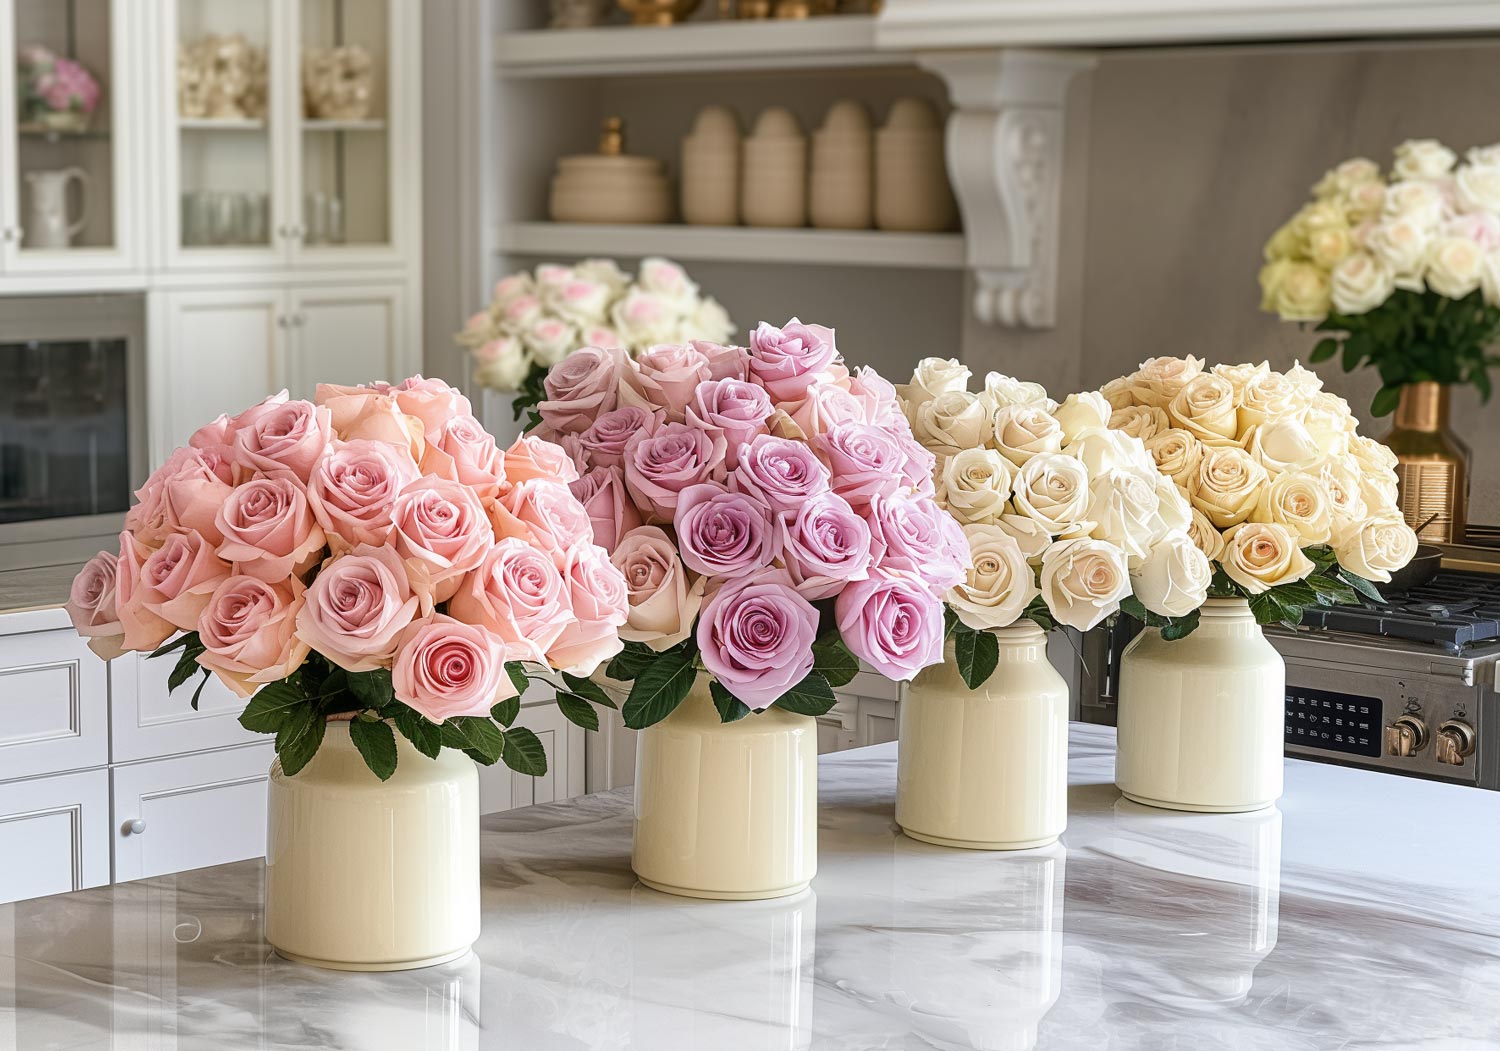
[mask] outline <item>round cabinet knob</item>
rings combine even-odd
[[[1477,741],[1476,732],[1470,724],[1461,720],[1452,719],[1440,724],[1435,745],[1435,757],[1438,761],[1449,765],[1462,766],[1465,759],[1474,753]]]
[[[1425,722],[1417,716],[1408,714],[1399,717],[1385,731],[1386,751],[1388,755],[1399,757],[1410,757],[1415,755],[1426,747],[1428,739],[1428,729]]]
[[[142,819],[133,819],[125,823],[122,828],[122,833],[126,835],[142,835],[146,830],[146,822]]]

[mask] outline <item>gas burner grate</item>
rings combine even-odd
[[[1306,610],[1303,623],[1309,627],[1437,644],[1455,652],[1471,645],[1500,639],[1500,576],[1454,571],[1440,571],[1433,579],[1402,594],[1388,596],[1387,606],[1366,601],[1359,607],[1318,608]]]

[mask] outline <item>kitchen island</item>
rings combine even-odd
[[[0,907],[0,1047],[9,1049],[232,1048],[455,1049],[696,1051],[951,1048],[1143,1051],[1315,1051],[1367,1047],[1472,1051],[1500,1046],[1499,794],[1293,760],[1280,808],[1249,815],[1200,815],[1151,810],[1122,800],[1112,784],[1113,730],[1073,726],[1069,823],[1063,846],[1016,854],[952,851],[904,839],[892,826],[896,750],[890,744],[822,759],[820,870],[811,892],[799,898],[759,903],[704,903],[671,898],[638,886],[629,871],[630,803],[622,791],[485,818],[483,840],[484,932],[472,955],[454,964],[399,974],[351,974],[315,970],[277,959],[261,938],[262,863],[246,862]]]

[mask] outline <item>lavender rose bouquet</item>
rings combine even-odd
[[[710,692],[722,720],[728,723],[773,706],[804,715],[821,715],[835,704],[833,688],[850,682],[861,658],[893,680],[904,680],[943,658],[943,594],[966,578],[969,556],[962,530],[933,500],[933,455],[916,442],[892,386],[867,367],[851,371],[839,355],[832,330],[794,320],[781,329],[764,323],[752,333],[748,349],[702,342],[651,347],[634,360],[618,349],[582,348],[549,370],[536,433],[569,451],[581,475],[571,487],[591,518],[594,537],[627,579],[629,615],[619,633],[626,647],[608,666],[609,676],[634,683],[622,711],[627,727],[644,728],[665,719],[686,699],[700,671],[711,677]]]

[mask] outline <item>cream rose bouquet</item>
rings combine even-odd
[[[942,593],[964,578],[967,552],[961,535],[932,499],[932,456],[914,441],[891,386],[866,367],[851,372],[838,352],[832,330],[794,320],[782,328],[763,324],[751,334],[749,349],[704,343],[654,346],[633,360],[619,349],[582,348],[548,372],[537,432],[571,452],[582,476],[572,487],[628,585],[628,617],[620,632],[625,650],[607,667],[610,677],[634,682],[622,710],[627,727],[642,728],[663,720],[685,700],[701,670],[711,676],[710,694],[724,723],[772,707],[816,717],[835,705],[833,688],[850,682],[861,658],[892,679],[907,679],[942,658]]]
[[[570,458],[554,445],[525,437],[503,453],[473,417],[467,399],[443,382],[415,377],[396,386],[319,387],[315,404],[280,395],[202,428],[148,479],[126,519],[118,551],[98,554],[76,577],[67,607],[76,628],[105,660],[126,651],[178,655],[169,687],[212,674],[248,702],[239,721],[252,732],[273,733],[284,773],[296,774],[317,752],[330,716],[350,718],[351,738],[371,770],[384,780],[396,770],[396,730],[427,756],[456,747],[486,766],[501,760],[523,774],[544,774],[546,757],[534,732],[514,724],[528,679],[559,672],[558,703],[573,722],[598,727],[590,702],[612,703],[586,676],[621,649],[617,633],[627,615],[627,583],[594,539],[589,516],[567,486],[579,477]]]
[[[1059,624],[1087,631],[1129,605],[1172,621],[1173,633],[1192,631],[1211,580],[1209,560],[1190,537],[1191,515],[1187,500],[1157,467],[1140,436],[1109,428],[1113,409],[1100,392],[1074,394],[1058,405],[1040,386],[990,372],[980,393],[969,391],[970,370],[957,361],[932,358],[923,360],[901,394],[916,439],[934,454],[937,503],[963,528],[973,563],[967,577],[946,594],[960,675],[975,690],[995,671],[999,643],[991,632],[1026,618],[1048,630]]]
[[[471,317],[456,341],[469,348],[476,364],[475,382],[505,393],[518,393],[514,406],[517,420],[543,397],[542,382],[548,369],[579,347],[619,348],[634,356],[651,346],[699,339],[722,343],[735,329],[724,309],[714,299],[705,296],[680,266],[665,259],[647,258],[641,262],[639,275],[633,278],[608,259],[587,260],[572,266],[549,264],[508,276],[496,284],[491,305]]]
[[[1292,321],[1317,323],[1318,330],[1333,333],[1318,344],[1311,357],[1313,364],[1341,354],[1345,371],[1373,364],[1384,382],[1370,409],[1378,417],[1395,410],[1403,384],[1423,381],[1474,385],[1488,401],[1493,386],[1488,370],[1500,363],[1493,349],[1500,340],[1500,145],[1472,149],[1461,164],[1453,151],[1433,140],[1414,140],[1399,146],[1389,179],[1374,161],[1356,157],[1327,173],[1313,189],[1315,198],[1274,234],[1266,246],[1260,278],[1264,308]]]
[[[1160,471],[1170,478],[1192,509],[1187,533],[1215,567],[1210,596],[1247,598],[1258,623],[1297,624],[1310,606],[1356,603],[1360,595],[1380,602],[1378,587],[1413,558],[1418,540],[1398,509],[1394,454],[1362,434],[1345,400],[1325,391],[1317,375],[1298,366],[1283,374],[1265,364],[1218,365],[1206,371],[1202,360],[1192,357],[1147,360],[1135,374],[1112,381],[1100,392],[1111,406],[1110,428],[1142,439]],[[1126,609],[1146,622],[1175,632],[1180,611],[1153,609]]]

